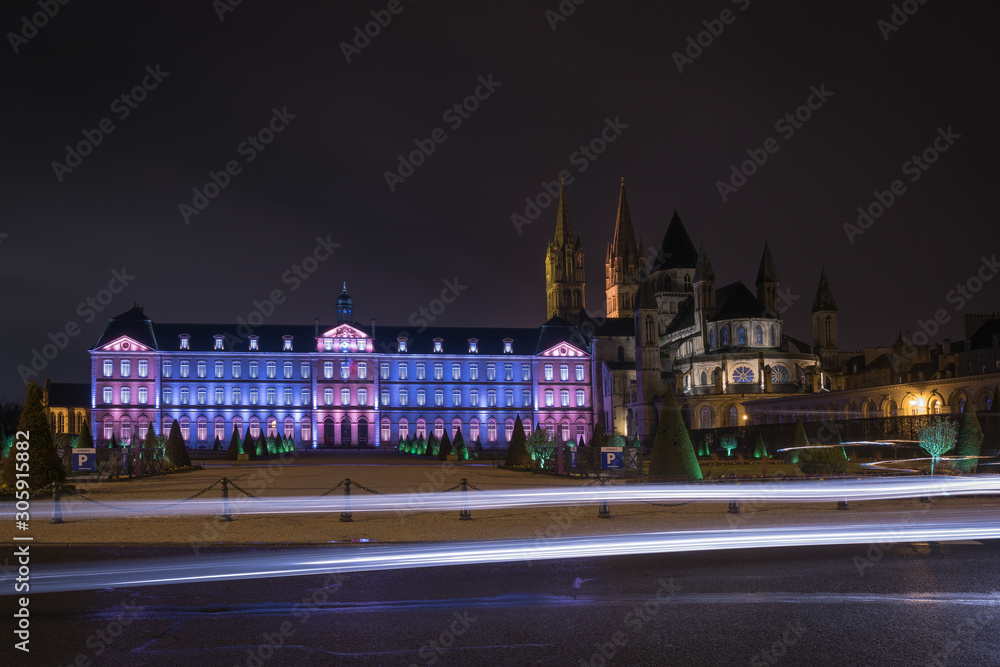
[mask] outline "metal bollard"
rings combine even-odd
[[[846,499],[843,500],[839,501],[838,501],[836,509],[839,510],[849,510],[850,508]]]
[[[727,513],[732,514],[740,514],[741,512],[739,504],[737,499],[734,498],[730,500],[728,509]]]
[[[612,518],[611,512],[608,504],[606,498],[602,498],[599,508],[598,517],[601,518],[608,519]],[[601,488],[605,487],[606,480],[605,476],[600,478]]]
[[[468,485],[466,477],[461,479],[462,507],[459,514],[460,520],[471,520],[472,518],[471,513],[468,507],[468,499],[467,495],[468,491]]]
[[[60,485],[57,481],[54,485],[53,495],[54,503],[53,519],[49,522],[52,524],[62,524],[63,522],[60,503],[60,497],[59,493]]]
[[[341,512],[339,521],[343,522],[352,522],[353,520],[350,506],[351,480],[348,478],[344,480],[345,488],[345,502],[344,511]]]
[[[228,486],[230,482],[227,477],[221,480],[222,486],[222,514],[220,515],[218,521],[225,522],[233,521],[230,511],[229,502]]]

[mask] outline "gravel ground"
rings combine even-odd
[[[990,518],[1000,506],[999,498],[946,498],[927,503],[910,500],[852,503],[850,512],[836,511],[834,503],[742,503],[742,514],[727,514],[727,504],[711,503],[611,505],[612,519],[599,518],[596,506],[474,511],[472,521],[459,521],[458,512],[354,513],[354,522],[341,522],[338,514],[241,514],[252,510],[255,501],[241,501],[239,492],[231,492],[234,522],[219,522],[217,516],[126,515],[120,512],[106,519],[74,518],[73,510],[87,502],[70,496],[62,501],[65,524],[50,525],[51,502],[34,500],[30,534],[40,543],[129,545],[188,544],[195,548],[218,544],[310,544],[364,540],[383,542],[532,538],[659,531],[754,528],[778,525],[856,523],[899,525],[912,520]],[[112,505],[127,500],[179,500],[193,495],[224,476],[255,496],[318,496],[347,478],[383,493],[437,493],[456,485],[462,477],[483,490],[562,486],[581,487],[589,481],[501,470],[488,463],[427,461],[394,453],[334,454],[306,453],[280,461],[240,462],[209,461],[200,471],[116,482],[76,482],[78,491],[89,497]],[[204,497],[221,498],[218,486]]]

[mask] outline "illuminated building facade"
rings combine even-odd
[[[478,440],[484,449],[506,446],[519,415],[528,434],[536,422],[564,441],[590,438],[593,421],[592,358],[578,328],[557,317],[536,328],[430,328],[417,334],[401,333],[380,341],[378,336],[401,330],[353,323],[353,302],[344,289],[338,301],[336,326],[264,325],[235,333],[231,325],[153,323],[138,306],[111,319],[91,353],[91,400],[94,442],[108,442],[113,435],[125,444],[143,438],[150,423],[156,433],[167,433],[174,419],[191,447],[210,447],[216,438],[227,445],[232,433],[291,437],[299,446],[336,447],[394,445],[400,438],[461,433],[470,446]]]

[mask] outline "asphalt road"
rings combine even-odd
[[[0,649],[0,664],[13,665],[341,665],[1000,665],[1000,583],[996,565],[1000,542],[745,550],[713,553],[600,558],[356,573],[31,595],[31,654],[15,651],[8,632]],[[33,552],[33,563],[103,560],[109,568],[125,570],[131,557],[190,556],[188,548],[38,547]],[[15,608],[15,597],[0,597],[5,619]],[[247,553],[248,548],[231,548],[222,553]]]

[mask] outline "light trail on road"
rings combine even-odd
[[[1000,539],[1000,521],[978,522],[932,522],[889,525],[822,525],[724,530],[687,531],[577,537],[373,546],[336,546],[274,550],[263,553],[237,554],[231,553],[167,558],[105,561],[56,565],[32,564],[29,584],[31,594],[184,584],[326,574],[540,560],[739,549],[857,544]],[[15,573],[1,577],[3,595],[13,595]]]

